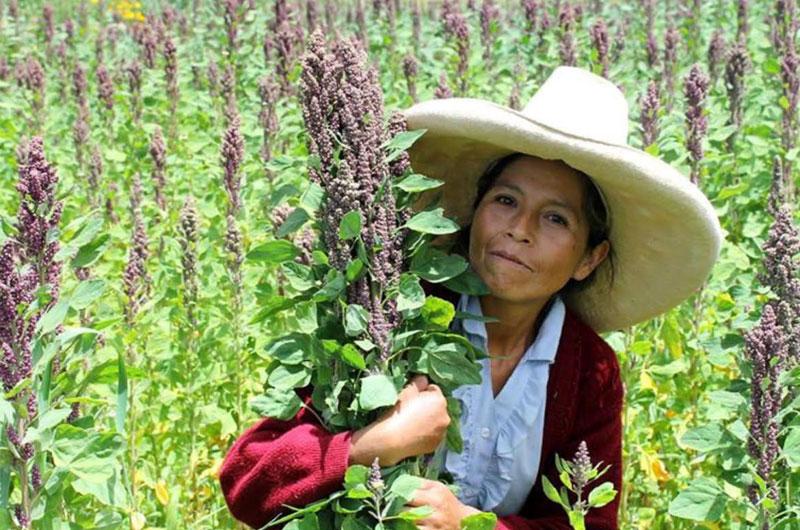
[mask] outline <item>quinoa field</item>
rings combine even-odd
[[[720,256],[705,285],[679,306],[643,324],[603,334],[618,356],[625,388],[620,529],[800,530],[800,238],[798,231],[800,100],[800,12],[795,0],[350,0],[104,0],[0,0],[0,529],[244,529],[228,510],[218,478],[223,459],[238,436],[263,416],[291,417],[302,406],[293,391],[314,381],[328,397],[324,419],[339,428],[359,426],[396,400],[416,339],[400,323],[446,341],[452,305],[421,293],[420,278],[473,288],[465,262],[430,251],[431,238],[458,228],[438,209],[416,214],[409,209],[415,195],[437,183],[412,171],[406,151],[420,135],[408,129],[399,111],[431,98],[476,97],[521,110],[557,65],[580,66],[609,79],[623,91],[629,106],[629,142],[678,168],[711,200],[725,233]],[[454,349],[464,357],[432,369],[446,387],[475,381],[470,351]],[[346,515],[345,529],[414,529],[413,516],[370,522],[365,508]],[[348,472],[347,497],[372,506],[375,478],[363,465]],[[329,528],[309,510],[285,525],[292,530]],[[412,476],[430,462],[419,459],[401,468]],[[493,528],[493,521],[477,518],[464,528]],[[404,496],[400,478],[389,493]]]

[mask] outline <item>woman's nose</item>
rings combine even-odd
[[[507,232],[507,234],[516,240],[523,242],[530,243],[533,239],[536,228],[536,223],[535,216],[531,216],[526,214],[520,214],[512,216]]]

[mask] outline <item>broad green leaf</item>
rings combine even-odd
[[[347,336],[353,337],[363,334],[367,329],[369,319],[369,315],[366,309],[362,306],[358,304],[349,304],[345,312],[345,324],[344,326]]]
[[[77,492],[84,495],[90,495],[105,505],[114,507],[123,510],[128,509],[129,503],[129,498],[119,472],[115,466],[105,464],[111,470],[111,477],[100,481],[95,481],[80,477],[77,478],[71,482],[71,487]]]
[[[616,497],[617,493],[613,486],[613,483],[609,482],[605,482],[595,488],[590,492],[588,500],[590,507],[601,507],[609,503]]]
[[[246,257],[248,261],[258,262],[270,265],[276,265],[293,260],[300,255],[300,250],[291,242],[281,239],[277,239],[260,245],[249,251]]]
[[[87,308],[91,303],[102,295],[105,289],[106,282],[101,279],[90,279],[80,283],[73,292],[69,300],[70,305],[74,309],[79,310]]]
[[[390,487],[389,492],[402,499],[406,503],[412,500],[417,489],[421,487],[422,483],[422,479],[419,477],[404,473],[395,478]]]
[[[70,305],[69,300],[61,299],[46,312],[39,320],[36,327],[36,332],[40,334],[45,334],[49,333],[62,323],[66,315]]]
[[[792,427],[787,435],[782,449],[782,453],[791,469],[795,469],[800,468],[800,427]]]
[[[8,424],[14,423],[15,413],[12,404],[5,399],[1,394],[0,396],[0,426]]]
[[[279,360],[284,364],[295,365],[311,359],[322,354],[322,346],[318,339],[312,335],[300,333],[292,333],[274,340],[267,346],[266,351],[267,355],[271,357]]]
[[[331,269],[326,276],[325,281],[322,288],[315,293],[312,299],[316,302],[332,300],[338,297],[343,292],[346,287],[346,283],[344,275],[336,269]]]
[[[411,174],[394,185],[406,192],[411,193],[423,192],[430,189],[434,189],[443,185],[444,181],[427,177],[425,175],[417,174]]]
[[[388,154],[386,158],[387,163],[392,161],[413,145],[428,129],[418,129],[416,130],[400,132],[387,142],[384,147],[388,150]]]
[[[340,239],[345,241],[348,240],[353,239],[360,234],[362,227],[362,220],[360,211],[356,210],[352,210],[345,214],[341,219],[338,231],[338,235]]]
[[[362,409],[367,411],[376,409],[387,406],[391,406],[396,403],[398,396],[397,391],[391,379],[388,376],[381,374],[363,377],[361,381],[361,390],[359,394],[359,404]]]
[[[444,285],[451,290],[458,293],[479,296],[485,295],[491,292],[488,287],[478,275],[471,269],[467,269],[461,274],[444,282]]]
[[[49,409],[44,415],[39,418],[33,427],[27,430],[23,439],[23,443],[31,443],[39,440],[42,434],[43,433],[54,428],[54,427],[62,422],[71,414],[71,408],[60,408],[58,409]]]
[[[306,189],[300,200],[300,206],[311,212],[316,211],[321,205],[324,199],[325,193],[324,189],[320,185],[315,182],[311,182],[306,184],[305,183]]]
[[[457,223],[443,216],[444,209],[440,207],[430,211],[423,211],[411,217],[404,226],[416,232],[434,234],[447,234],[456,232],[461,228]]]
[[[420,313],[423,318],[433,329],[444,330],[448,329],[455,315],[455,310],[453,304],[445,300],[435,296],[426,296],[424,305],[422,307]]]
[[[349,262],[346,268],[346,278],[347,282],[353,282],[359,278],[360,278],[362,271],[365,271],[364,262],[359,258],[355,258]]]
[[[707,452],[720,447],[723,445],[723,440],[725,435],[725,431],[721,425],[714,423],[691,429],[684,433],[680,440],[682,445],[695,450],[703,452]]]
[[[427,281],[434,283],[443,282],[459,275],[468,269],[469,263],[462,257],[456,254],[448,254],[430,246],[426,246],[415,254],[411,263],[411,271]]]
[[[269,385],[279,390],[290,391],[294,388],[301,388],[307,386],[311,380],[311,370],[303,364],[295,365],[289,365],[279,364],[270,374],[268,380]]]
[[[110,243],[111,239],[109,234],[102,234],[91,242],[81,247],[70,263],[72,269],[86,267],[91,265],[100,258],[107,247]]]
[[[362,370],[366,370],[366,363],[362,355],[353,345],[348,343],[343,346],[339,351],[340,356],[342,360],[354,367]]]
[[[346,469],[344,484],[347,490],[360,484],[366,484],[371,469],[366,466],[357,464],[353,464]]]
[[[285,221],[278,228],[275,233],[275,237],[280,238],[284,238],[293,233],[303,226],[310,218],[308,212],[303,208],[295,208],[287,217]]]
[[[467,353],[458,343],[446,342],[440,343],[433,339],[427,342],[423,348],[428,355],[429,373],[433,374],[438,379],[457,386],[468,384],[481,384],[481,366],[467,357]]]
[[[672,500],[669,506],[669,514],[676,517],[698,521],[718,521],[724,512],[726,502],[726,495],[714,479],[706,477],[701,477],[694,480]]]
[[[313,273],[312,268],[307,265],[293,261],[287,261],[281,265],[282,272],[293,289],[302,292],[312,288],[316,283]]]
[[[286,391],[270,388],[262,395],[251,399],[249,403],[252,410],[260,416],[274,418],[281,420],[288,420],[294,417],[302,407],[303,403],[294,391]]]
[[[397,311],[404,311],[416,309],[423,306],[425,299],[425,293],[415,275],[405,273],[401,275],[399,286],[399,291],[397,299]]]

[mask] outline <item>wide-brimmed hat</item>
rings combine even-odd
[[[619,329],[649,319],[679,304],[703,284],[719,254],[723,234],[713,207],[703,193],[679,170],[651,154],[628,145],[628,106],[623,94],[613,83],[582,68],[558,66],[521,111],[476,98],[446,98],[418,103],[403,112],[409,130],[428,129],[409,151],[413,171],[445,181],[443,186],[420,195],[413,207],[421,210],[440,192],[445,215],[453,218],[464,228],[471,220],[478,178],[492,161],[516,151],[546,159],[557,159],[588,175],[600,190],[612,220],[609,239],[615,255],[613,283],[610,279],[610,263],[607,258],[598,268],[595,283],[566,297],[566,304],[597,332]]]

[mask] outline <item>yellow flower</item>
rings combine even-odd
[[[653,454],[643,450],[640,454],[640,468],[649,476],[651,480],[658,482],[663,482],[669,480],[670,476],[657,454]]]
[[[160,503],[165,506],[169,503],[169,494],[167,490],[166,485],[164,480],[159,480],[155,486],[155,490],[156,496]]]

